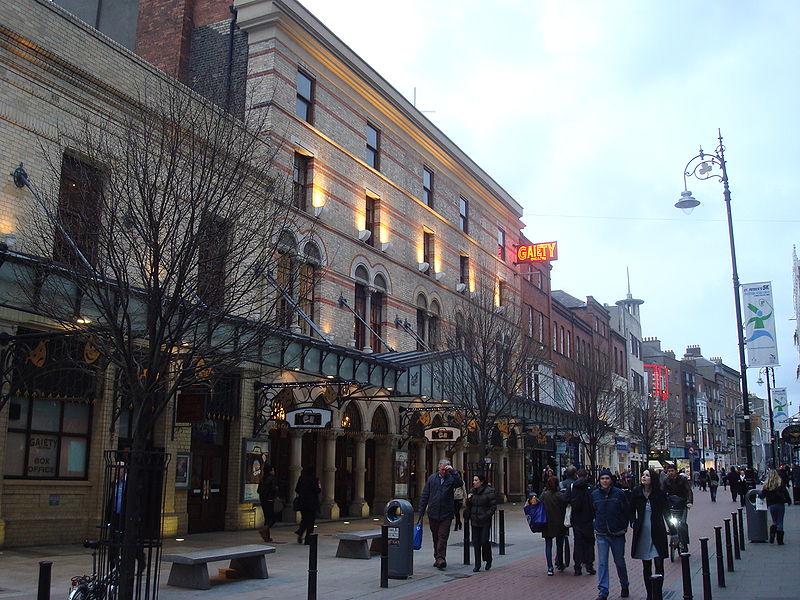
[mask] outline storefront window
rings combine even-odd
[[[87,475],[87,459],[89,443],[89,428],[91,417],[91,408],[88,404],[51,400],[13,397],[10,403],[6,458],[5,478],[43,479],[85,479]]]

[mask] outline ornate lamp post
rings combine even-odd
[[[723,184],[723,195],[726,208],[732,269],[732,274],[736,319],[737,337],[738,341],[742,390],[742,402],[744,417],[744,439],[747,467],[752,468],[753,462],[752,437],[750,415],[750,408],[747,381],[747,365],[745,355],[744,331],[741,314],[741,302],[739,290],[740,286],[737,267],[731,209],[731,197],[724,153],[721,130],[718,134],[719,144],[712,154],[705,153],[701,147],[699,153],[688,162],[684,170],[684,190],[681,194],[681,199],[674,205],[688,214],[701,203],[692,196],[687,186],[687,178],[694,177],[701,180],[716,179]],[[718,167],[722,173],[715,172],[714,167]]]

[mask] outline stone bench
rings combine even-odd
[[[160,560],[172,563],[168,584],[173,586],[196,589],[211,589],[211,584],[208,569],[208,563],[223,560],[230,560],[230,567],[246,577],[264,579],[268,578],[265,555],[276,552],[274,547],[256,544],[201,550],[181,553],[163,554]]]
[[[381,536],[381,530],[363,530],[365,531],[347,532],[334,534],[335,538],[339,539],[339,543],[335,557],[362,559],[371,559],[371,552],[378,554],[380,553],[382,543]],[[368,548],[368,540],[372,540],[372,545]]]

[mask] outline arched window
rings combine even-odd
[[[359,265],[355,271],[355,299],[353,308],[355,312],[361,319],[354,317],[354,333],[355,347],[361,350],[365,348],[366,344],[366,329],[364,322],[367,318],[367,304],[369,276],[365,265]]]
[[[277,285],[291,298],[296,298],[297,290],[296,280],[297,276],[296,254],[297,250],[297,245],[293,235],[285,230],[280,233],[277,248],[279,255],[277,263],[276,276]],[[283,294],[278,293],[275,312],[276,316],[276,323],[278,327],[289,329],[292,325],[297,323],[293,308],[287,298]]]
[[[421,341],[427,343],[427,309],[428,305],[427,300],[421,292],[417,298],[416,323],[416,327],[417,335]],[[417,350],[421,351],[425,349],[420,341],[417,344]]]
[[[439,329],[441,309],[439,304],[435,299],[431,303],[430,313],[428,317],[428,344],[431,350],[437,350],[439,343]]]
[[[381,434],[389,434],[389,424],[386,412],[382,406],[379,406],[373,415],[371,427],[372,433]]]
[[[371,347],[374,352],[379,352],[383,350],[381,341],[377,337],[383,337],[384,306],[385,292],[387,287],[385,278],[380,274],[376,274],[374,281],[374,290],[371,295],[370,302],[370,326],[376,335],[372,335]]]
[[[362,431],[362,424],[360,414],[354,402],[351,401],[343,411],[341,424],[342,428],[348,430],[346,431],[358,432]]]
[[[312,321],[316,319],[316,289],[318,265],[321,263],[321,254],[317,245],[312,242],[308,242],[304,248],[305,261],[300,269],[298,302],[301,309]],[[309,336],[313,333],[308,323],[304,320],[300,318],[299,322],[302,333]]]

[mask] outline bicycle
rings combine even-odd
[[[687,508],[684,501],[683,503],[676,502],[672,502],[667,511],[667,522],[670,534],[669,545],[670,561],[674,562],[676,553],[688,552],[688,545]]]
[[[116,567],[112,567],[110,571],[102,577],[98,577],[97,566],[97,551],[101,544],[101,541],[86,540],[83,545],[86,548],[92,548],[92,574],[76,576],[71,578],[71,584],[68,596],[68,600],[103,600],[116,598],[117,586],[117,572]]]

